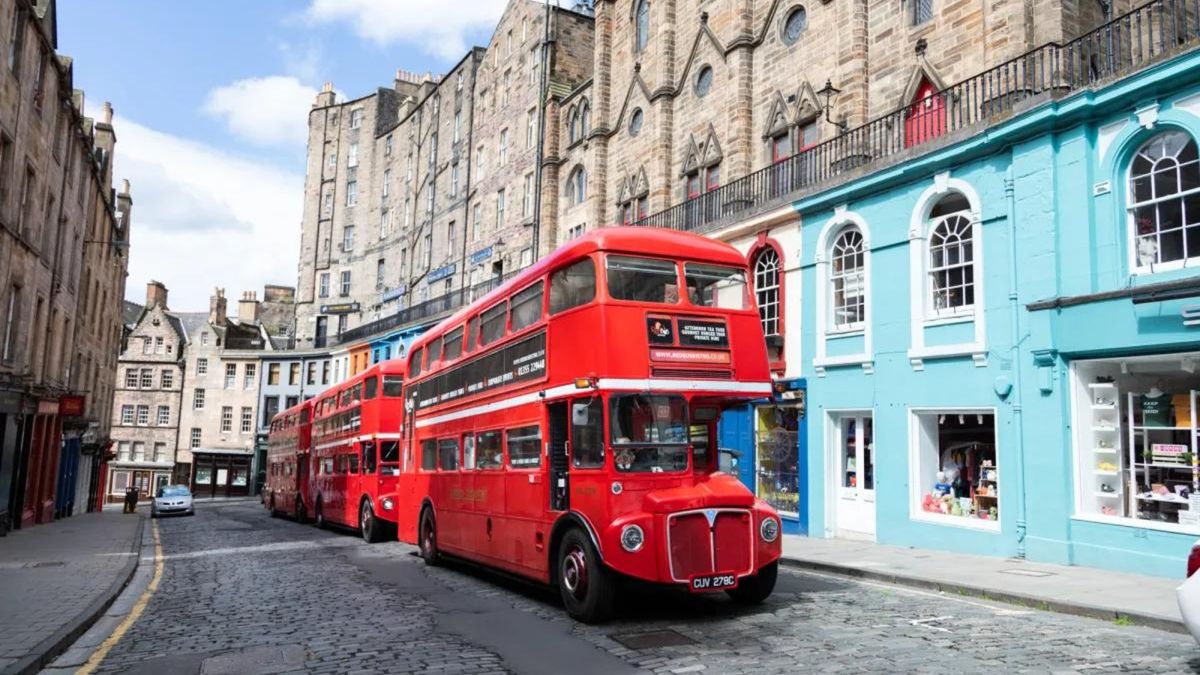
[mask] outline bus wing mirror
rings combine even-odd
[[[738,467],[738,461],[742,454],[740,451],[728,448],[718,448],[719,458],[719,470],[731,473]]]
[[[588,403],[574,403],[572,406],[572,422],[574,426],[586,426],[589,422],[589,411],[590,407]]]

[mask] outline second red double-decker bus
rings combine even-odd
[[[376,542],[394,533],[399,505],[395,494],[399,465],[399,431],[403,409],[403,361],[394,360],[379,363],[325,392],[312,402],[312,446],[311,495],[314,517],[318,526],[332,524],[358,529],[366,541]]]
[[[610,611],[617,574],[702,591],[726,591],[736,599],[756,603],[773,591],[781,545],[778,515],[733,477],[718,471],[717,421],[723,409],[771,393],[768,366],[759,318],[746,284],[745,259],[731,246],[692,234],[641,228],[606,228],[576,239],[422,336],[409,350],[402,489],[414,506],[411,520],[400,519],[400,539],[416,540],[426,561],[434,564],[442,553],[462,557],[558,586],[569,614],[584,621],[602,621]]]
[[[267,473],[264,496],[264,503],[272,515],[290,512],[298,522],[304,522],[310,501],[309,486],[309,464],[311,445],[311,403],[306,401],[279,413],[271,420],[267,445]]]

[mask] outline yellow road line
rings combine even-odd
[[[163,568],[163,556],[157,521],[152,521],[152,530],[154,539],[155,557],[155,565],[153,577],[129,613],[113,632],[97,649],[80,669],[76,671],[78,675],[90,675],[100,664],[111,650],[115,646],[138,619],[144,611],[150,599],[156,591],[161,579]]]

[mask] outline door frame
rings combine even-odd
[[[848,417],[869,417],[872,421],[872,444],[876,431],[876,420],[873,408],[850,408],[833,408],[825,410],[825,427],[824,431],[825,463],[826,468],[824,485],[825,503],[825,537],[836,538],[843,535],[838,526],[838,504],[841,498],[841,449],[839,420]],[[868,533],[848,530],[852,538],[870,536],[871,540],[877,539],[877,506],[873,533]],[[877,493],[878,477],[876,472],[874,479],[872,493]],[[876,464],[877,454],[872,459],[872,464]],[[877,504],[877,499],[873,499],[871,504]]]

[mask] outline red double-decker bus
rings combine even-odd
[[[305,522],[307,505],[311,503],[309,496],[309,462],[311,447],[311,403],[306,401],[277,414],[271,421],[267,445],[267,475],[265,487],[264,502],[272,516],[290,512],[297,521]]]
[[[746,283],[745,259],[729,245],[688,233],[621,227],[600,229],[571,242],[422,336],[409,348],[402,488],[416,518],[400,522],[400,539],[417,542],[428,564],[446,553],[558,586],[569,614],[583,621],[601,621],[609,614],[617,575],[704,591],[724,590],[740,601],[758,602],[773,591],[781,547],[778,515],[734,477],[718,471],[717,421],[723,409],[771,393],[768,364],[760,322]]]
[[[395,492],[399,470],[399,431],[403,410],[403,361],[394,360],[377,364],[325,392],[313,401],[311,494],[314,518],[319,527],[331,524],[358,529],[365,540],[375,542],[395,533],[398,505]]]

